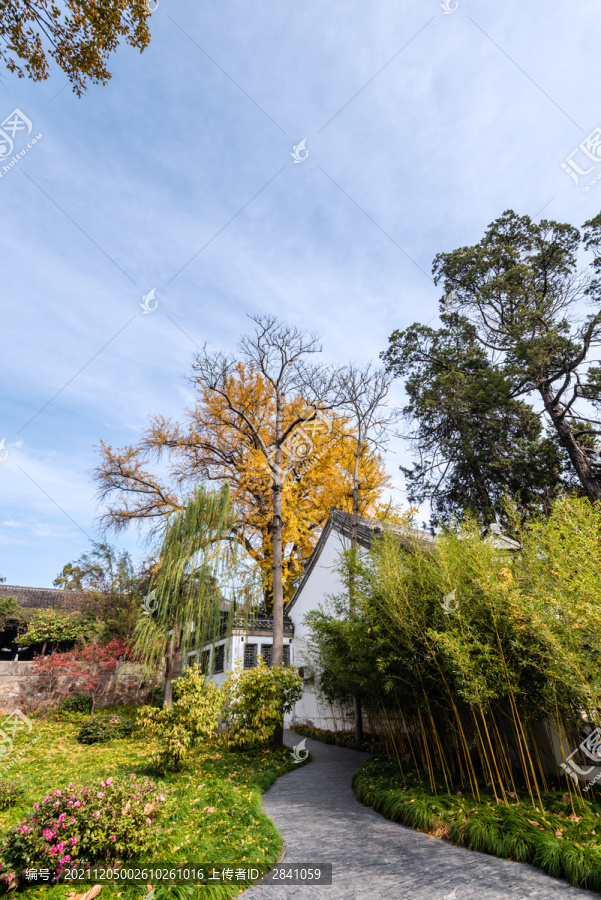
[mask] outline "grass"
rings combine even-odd
[[[145,742],[140,735],[104,744],[82,745],[75,740],[83,719],[76,715],[72,721],[33,717],[34,726],[30,735],[18,734],[13,752],[7,762],[18,760],[2,778],[20,781],[26,793],[17,805],[0,812],[0,832],[29,815],[34,802],[39,801],[51,790],[62,788],[72,781],[81,786],[112,776],[146,775],[168,787],[169,797],[164,814],[157,824],[155,851],[139,861],[147,865],[158,862],[174,865],[186,862],[247,866],[260,864],[264,867],[274,865],[281,855],[282,840],[273,823],[261,810],[261,796],[279,776],[298,767],[285,747],[270,747],[247,753],[230,751],[217,739],[196,748],[188,758],[182,771],[159,779],[147,765]],[[250,885],[241,883],[219,885],[158,887],[155,896],[183,900],[194,897],[210,900],[226,900]],[[104,884],[101,896],[137,900],[146,894],[145,886]],[[52,900],[65,900],[74,887],[61,884],[48,887],[24,887],[27,896]],[[120,714],[130,715],[131,711],[120,708]],[[77,888],[81,895],[89,884]]]
[[[509,805],[498,803],[490,790],[483,785],[479,800],[467,791],[457,790],[448,794],[446,784],[438,784],[436,795],[430,791],[428,781],[399,767],[398,762],[375,756],[366,762],[353,776],[353,788],[358,799],[392,821],[447,839],[453,844],[504,858],[532,864],[552,876],[564,878],[575,886],[601,892],[601,803],[594,800],[553,790],[543,796],[544,809],[533,805],[526,790],[518,788],[508,800]]]

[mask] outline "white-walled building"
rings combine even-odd
[[[302,579],[286,608],[286,612],[294,627],[294,659],[303,676],[304,686],[303,696],[297,703],[289,721],[329,730],[351,730],[354,725],[354,711],[331,706],[316,692],[314,677],[308,658],[307,645],[310,636],[308,627],[303,623],[307,613],[318,608],[330,597],[345,594],[345,588],[339,571],[342,553],[351,547],[351,514],[333,509],[313,552],[305,567]],[[359,517],[358,540],[359,547],[368,550],[374,537],[382,533],[383,529],[390,530],[402,539],[413,541],[417,538],[427,544],[434,543],[434,537],[426,532],[407,527],[390,524],[364,517]]]
[[[331,706],[317,692],[307,649],[310,632],[304,621],[307,614],[322,605],[329,597],[344,595],[345,588],[339,572],[342,553],[350,548],[352,516],[348,513],[333,509],[310,558],[306,564],[301,581],[284,611],[284,662],[299,668],[304,682],[303,695],[285,721],[286,725],[297,723],[330,730],[351,730],[354,725],[354,711]],[[207,645],[204,650],[204,662],[210,672],[214,659],[215,665],[213,677],[217,684],[223,683],[226,671],[232,669],[238,660],[244,668],[253,668],[262,654],[269,665],[273,643],[272,616],[262,616],[249,620],[246,627],[242,619],[233,627],[231,637],[227,637],[226,626],[213,649]],[[431,533],[409,527],[397,525],[359,516],[358,545],[366,552],[371,546],[373,539],[385,530],[394,533],[401,543],[419,541],[425,546],[432,546],[436,539]],[[500,534],[500,529],[494,525],[489,528],[492,540],[499,546],[510,551],[518,550],[520,545]],[[198,657],[198,652],[191,652],[189,662]]]

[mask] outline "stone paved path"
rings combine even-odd
[[[259,884],[245,892],[245,900],[374,900],[444,900],[450,894],[454,900],[586,900],[599,899],[599,894],[573,888],[565,882],[549,877],[536,868],[459,848],[387,820],[358,802],[351,791],[351,775],[366,758],[366,754],[307,740],[306,745],[315,759],[310,764],[278,779],[263,799],[263,809],[272,818],[283,837],[285,848],[283,862],[311,864],[332,862],[333,866],[332,886],[320,886]],[[302,739],[288,730],[284,742],[291,747]]]

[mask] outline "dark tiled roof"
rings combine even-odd
[[[385,531],[396,534],[404,542],[418,542],[425,546],[433,546],[436,539],[431,533],[406,526],[398,525],[360,516],[358,522],[358,544],[366,549],[370,549],[373,539]],[[301,580],[293,596],[285,609],[290,610],[298,598],[319,558],[331,531],[334,530],[345,538],[350,541],[351,537],[352,518],[351,514],[334,508],[330,511],[330,515],[311,556],[305,566]]]
[[[23,607],[39,609],[53,608],[73,611],[81,608],[85,600],[91,596],[85,592],[74,590],[64,590],[28,587],[0,584],[0,598],[11,597]]]
[[[368,550],[374,538],[385,532],[397,535],[401,543],[410,544],[418,543],[425,548],[435,547],[436,536],[426,531],[360,516],[358,522],[358,544]],[[287,612],[291,609],[304,587],[321,554],[330,533],[332,529],[350,541],[351,537],[352,514],[333,508],[311,556],[305,566],[302,577],[294,594],[286,607]],[[521,550],[521,545],[501,533],[499,527],[494,524],[488,528],[489,533],[486,539],[491,541],[497,548],[513,552]]]
[[[358,523],[358,543],[366,549],[369,549],[374,538],[386,531],[395,534],[409,541],[418,541],[423,544],[435,544],[435,538],[431,533],[410,527],[390,523],[366,517],[359,516]],[[337,532],[350,540],[351,536],[352,518],[351,514],[333,508],[330,515],[331,522]]]

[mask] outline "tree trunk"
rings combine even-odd
[[[164,706],[169,707],[173,707],[173,698],[172,685],[174,670],[174,633],[173,633],[169,640],[167,651],[165,677]]]
[[[561,405],[548,385],[539,386],[539,390],[548,413],[561,441],[567,452],[582,486],[591,502],[601,500],[601,480],[595,476],[587,456],[574,434],[572,428],[568,423],[562,413]]]
[[[349,610],[351,614],[355,612],[355,575],[356,551],[358,540],[359,498],[359,463],[361,448],[361,443],[358,437],[354,464],[353,479],[353,502],[351,532],[351,569],[349,583]],[[356,740],[361,740],[363,737],[363,725],[361,699],[356,693],[354,699],[355,729]]]
[[[276,443],[275,460],[277,472],[273,477],[272,493],[273,499],[273,551],[272,570],[273,592],[273,631],[272,666],[277,666],[283,663],[283,584],[282,561],[283,554],[282,545],[282,500],[284,476],[281,472],[282,454],[280,445],[281,435],[281,403],[278,395],[276,409]],[[283,726],[277,726],[272,737],[273,743],[279,745],[283,744]]]

